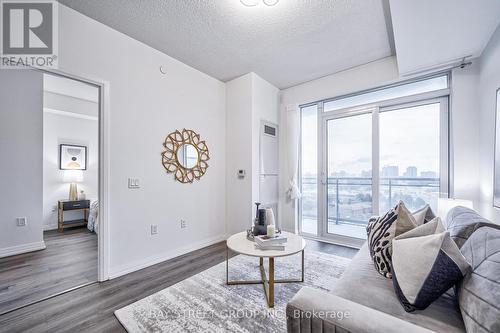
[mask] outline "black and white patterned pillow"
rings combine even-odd
[[[379,273],[387,278],[392,278],[392,242],[393,238],[416,227],[417,225],[415,219],[401,200],[394,208],[390,210],[384,215],[380,217],[374,217],[369,220],[367,228],[368,244],[369,250],[376,269]]]

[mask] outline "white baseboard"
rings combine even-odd
[[[16,255],[29,252],[40,250],[42,250],[46,248],[44,241],[40,241],[42,242],[37,242],[19,245],[0,249],[0,258]]]
[[[197,242],[191,244],[187,246],[166,252],[159,255],[152,256],[144,259],[139,260],[120,266],[116,268],[111,268],[110,271],[109,278],[112,279],[134,272],[139,270],[159,263],[188,253],[217,243],[225,240],[230,236],[224,235],[221,236],[210,238]]]
[[[43,227],[43,231],[57,230],[58,229],[58,225],[56,224],[54,225],[44,225]]]

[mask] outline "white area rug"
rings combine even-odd
[[[305,283],[275,284],[275,309],[268,309],[262,285],[226,285],[226,263],[224,262],[152,295],[115,311],[115,315],[128,332],[250,332],[286,332],[286,318],[285,311],[286,303],[305,285],[324,290],[330,290],[349,264],[350,259],[305,249]],[[240,255],[229,260],[230,280],[241,280],[260,279],[259,262],[258,258]],[[275,260],[275,278],[300,278],[300,254]],[[264,264],[268,273],[267,259]]]

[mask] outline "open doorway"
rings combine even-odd
[[[63,292],[98,281],[99,185],[99,87],[66,77],[33,70],[19,70],[2,73],[0,80],[1,91],[0,110],[1,168],[5,186],[0,190],[2,235],[0,239],[0,314],[5,313]]]

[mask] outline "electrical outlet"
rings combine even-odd
[[[181,219],[180,222],[180,226],[182,229],[187,227],[187,222],[185,220]]]
[[[28,225],[27,224],[27,218],[25,217],[20,217],[16,218],[16,225],[20,227]]]
[[[152,224],[151,227],[151,235],[155,235],[158,234],[158,225]]]
[[[140,188],[140,182],[138,178],[128,178],[128,188],[131,189],[135,189]]]

